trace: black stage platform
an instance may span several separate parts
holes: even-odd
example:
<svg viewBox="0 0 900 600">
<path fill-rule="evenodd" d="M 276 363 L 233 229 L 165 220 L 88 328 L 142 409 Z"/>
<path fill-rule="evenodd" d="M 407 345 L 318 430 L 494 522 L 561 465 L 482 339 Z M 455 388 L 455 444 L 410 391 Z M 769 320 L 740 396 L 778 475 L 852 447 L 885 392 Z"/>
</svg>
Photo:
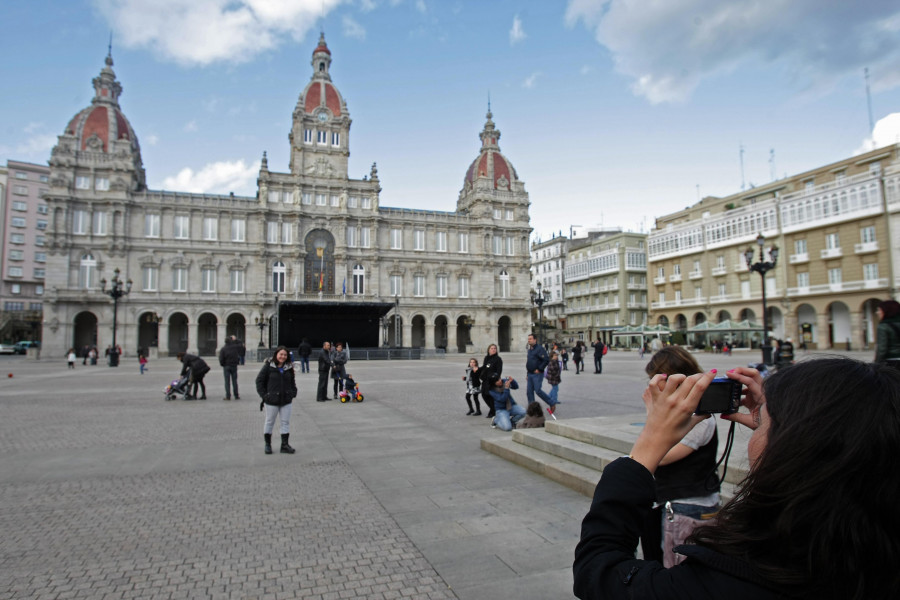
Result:
<svg viewBox="0 0 900 600">
<path fill-rule="evenodd" d="M 378 302 L 323 302 L 281 301 L 278 307 L 279 316 L 278 339 L 280 344 L 292 349 L 296 348 L 305 337 L 314 348 L 321 347 L 325 341 L 346 343 L 351 347 L 370 347 L 375 348 L 379 346 L 379 329 L 381 325 L 381 318 L 394 308 L 394 303 Z"/>
</svg>

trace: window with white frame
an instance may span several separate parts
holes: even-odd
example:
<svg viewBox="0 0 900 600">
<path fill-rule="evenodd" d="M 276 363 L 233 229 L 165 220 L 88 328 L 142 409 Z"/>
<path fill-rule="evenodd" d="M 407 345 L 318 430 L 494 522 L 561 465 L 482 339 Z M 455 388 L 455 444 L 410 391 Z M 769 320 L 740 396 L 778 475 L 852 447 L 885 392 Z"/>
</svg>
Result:
<svg viewBox="0 0 900 600">
<path fill-rule="evenodd" d="M 352 276 L 352 294 L 357 295 L 363 295 L 365 290 L 365 269 L 361 264 L 357 264 L 353 267 Z"/>
<path fill-rule="evenodd" d="M 104 211 L 95 211 L 92 216 L 93 224 L 93 235 L 104 236 L 108 234 L 108 213 Z"/>
<path fill-rule="evenodd" d="M 276 261 L 273 266 L 273 270 L 272 291 L 276 293 L 284 293 L 285 289 L 286 269 L 284 263 L 280 261 Z"/>
<path fill-rule="evenodd" d="M 359 246 L 363 248 L 370 248 L 370 227 L 361 227 L 359 231 L 360 234 L 359 239 Z"/>
<path fill-rule="evenodd" d="M 800 255 L 807 254 L 808 248 L 806 239 L 796 239 L 794 242 L 794 246 L 795 254 Z"/>
<path fill-rule="evenodd" d="M 29 175 L 25 172 L 20 171 L 16 171 L 15 174 L 15 178 L 18 179 L 23 180 L 27 180 Z"/>
<path fill-rule="evenodd" d="M 46 259 L 47 255 L 46 252 L 35 252 L 34 257 L 34 261 L 37 263 L 46 263 L 47 257 Z"/>
<path fill-rule="evenodd" d="M 339 207 L 340 205 L 340 196 L 338 195 L 331 195 L 330 198 L 330 205 L 333 207 Z"/>
<path fill-rule="evenodd" d="M 327 195 L 325 194 L 319 193 L 321 194 L 316 194 L 316 205 L 319 206 L 326 206 L 327 204 Z"/>
<path fill-rule="evenodd" d="M 826 235 L 826 249 L 840 249 L 839 233 L 830 233 Z"/>
<path fill-rule="evenodd" d="M 443 231 L 438 231 L 436 234 L 436 251 L 441 252 L 447 252 L 447 232 Z"/>
<path fill-rule="evenodd" d="M 443 298 L 447 297 L 447 285 L 448 279 L 447 275 L 440 274 L 436 276 L 436 288 L 435 292 L 437 297 Z"/>
<path fill-rule="evenodd" d="M 35 237 L 35 243 L 34 241 L 35 246 L 44 246 L 46 242 L 46 240 L 45 236 L 39 235 Z M 13 243 L 15 243 L 15 240 L 13 240 Z"/>
<path fill-rule="evenodd" d="M 24 228 L 26 225 L 26 221 L 24 217 L 13 217 L 11 220 L 11 227 Z"/>
<path fill-rule="evenodd" d="M 27 211 L 27 203 L 23 201 L 13 201 L 11 205 L 13 210 L 18 211 Z"/>
<path fill-rule="evenodd" d="M 797 288 L 808 288 L 810 283 L 809 274 L 808 272 L 797 272 Z"/>
<path fill-rule="evenodd" d="M 346 243 L 348 247 L 357 247 L 358 243 L 357 236 L 357 227 L 353 225 L 349 225 L 346 229 Z"/>
<path fill-rule="evenodd" d="M 312 143 L 313 139 L 313 131 L 310 129 L 305 129 L 304 132 L 304 138 L 303 136 L 304 143 Z"/>
<path fill-rule="evenodd" d="M 681 264 L 676 262 L 673 266 L 673 274 L 676 275 L 681 275 Z"/>
<path fill-rule="evenodd" d="M 85 235 L 88 233 L 89 221 L 89 214 L 87 211 L 79 209 L 74 209 L 72 215 L 73 220 L 72 231 L 73 235 Z"/>
<path fill-rule="evenodd" d="M 501 270 L 499 276 L 499 296 L 502 298 L 508 298 L 510 294 L 510 280 L 508 272 L 505 270 Z"/>
<path fill-rule="evenodd" d="M 201 269 L 201 291 L 204 293 L 215 293 L 216 289 L 216 270 L 211 267 L 205 267 Z"/>
<path fill-rule="evenodd" d="M 469 234 L 465 232 L 461 232 L 459 235 L 459 253 L 469 253 Z"/>
<path fill-rule="evenodd" d="M 15 249 L 9 251 L 9 260 L 20 261 L 24 259 L 24 251 L 22 250 Z"/>
<path fill-rule="evenodd" d="M 37 212 L 40 214 L 48 214 L 49 210 L 48 206 L 45 204 L 39 204 L 37 207 Z"/>
<path fill-rule="evenodd" d="M 413 281 L 413 295 L 417 297 L 421 297 L 425 296 L 425 275 L 419 274 L 415 274 Z"/>
<path fill-rule="evenodd" d="M 357 208 L 358 204 L 358 197 L 354 196 L 349 196 L 348 199 L 348 208 Z"/>
<path fill-rule="evenodd" d="M 35 294 L 38 295 L 43 295 L 44 293 L 44 286 L 42 285 L 36 285 L 35 288 Z"/>
<path fill-rule="evenodd" d="M 502 255 L 503 251 L 503 240 L 502 236 L 496 235 L 492 235 L 492 251 L 494 255 Z"/>
<path fill-rule="evenodd" d="M 274 190 L 269 190 L 268 195 L 268 202 L 273 203 L 278 203 L 281 197 L 281 192 Z"/>
<path fill-rule="evenodd" d="M 320 130 L 318 131 L 317 132 L 317 143 L 320 144 L 327 144 L 327 132 L 325 131 Z"/>
<path fill-rule="evenodd" d="M 109 178 L 104 177 L 97 177 L 95 180 L 95 191 L 108 191 L 110 186 Z"/>
<path fill-rule="evenodd" d="M 91 178 L 87 176 L 76 176 L 75 181 L 75 185 L 76 189 L 85 190 L 91 190 Z"/>
<path fill-rule="evenodd" d="M 92 289 L 96 287 L 97 283 L 97 262 L 93 255 L 89 253 L 81 257 L 79 265 L 79 276 L 78 285 L 79 289 Z"/>
<path fill-rule="evenodd" d="M 493 211 L 493 218 L 498 220 L 502 218 L 502 212 L 500 208 L 494 208 Z"/>
<path fill-rule="evenodd" d="M 717 255 L 716 260 L 716 267 L 722 269 L 720 268 L 725 268 L 725 256 L 723 255 Z"/>
<path fill-rule="evenodd" d="M 293 235 L 293 224 L 289 222 L 283 222 L 281 225 L 281 244 L 292 244 Z"/>
<path fill-rule="evenodd" d="M 338 132 L 332 132 L 332 137 L 331 135 L 332 141 L 332 146 L 340 146 L 340 133 Z"/>
<path fill-rule="evenodd" d="M 11 285 L 11 293 L 14 294 L 21 294 L 21 284 L 16 283 Z"/>
<path fill-rule="evenodd" d="M 505 209 L 505 219 L 508 220 L 514 220 L 514 213 L 513 209 Z"/>
<path fill-rule="evenodd" d="M 142 269 L 142 291 L 155 292 L 158 288 L 158 268 L 154 266 L 144 266 Z"/>
<path fill-rule="evenodd" d="M 390 275 L 390 296 L 398 296 L 402 295 L 402 275 Z"/>
<path fill-rule="evenodd" d="M 27 186 L 17 185 L 13 186 L 12 185 L 13 192 L 14 194 L 21 195 L 26 195 L 28 194 L 28 190 Z"/>
<path fill-rule="evenodd" d="M 173 279 L 172 284 L 174 292 L 187 292 L 187 268 L 180 266 L 172 268 Z"/>
<path fill-rule="evenodd" d="M 203 240 L 213 241 L 218 239 L 217 233 L 218 225 L 218 219 L 215 217 L 204 217 L 203 222 Z"/>
<path fill-rule="evenodd" d="M 230 272 L 230 293 L 238 294 L 244 292 L 244 278 L 245 274 L 243 270 L 239 269 L 232 269 Z"/>
<path fill-rule="evenodd" d="M 190 219 L 188 215 L 175 215 L 173 226 L 173 235 L 175 239 L 188 239 L 190 235 Z"/>
<path fill-rule="evenodd" d="M 23 277 L 23 268 L 20 266 L 10 266 L 8 269 L 8 273 L 9 277 Z"/>
<path fill-rule="evenodd" d="M 828 276 L 830 284 L 840 284 L 842 281 L 842 272 L 841 268 L 832 268 L 828 270 Z"/>
<path fill-rule="evenodd" d="M 402 249 L 402 229 L 390 229 L 390 249 Z"/>
<path fill-rule="evenodd" d="M 245 241 L 246 235 L 246 220 L 242 219 L 232 219 L 231 224 L 231 241 L 236 242 L 241 242 Z"/>
<path fill-rule="evenodd" d="M 303 192 L 301 195 L 301 201 L 303 205 L 311 205 L 312 203 L 312 194 L 308 192 Z"/>
<path fill-rule="evenodd" d="M 511 236 L 505 237 L 506 255 L 511 256 L 515 254 L 515 238 Z"/>
<path fill-rule="evenodd" d="M 46 229 L 48 224 L 47 220 L 43 219 L 38 219 L 36 222 L 36 228 L 39 230 L 44 230 Z"/>
<path fill-rule="evenodd" d="M 145 237 L 149 237 L 158 238 L 160 235 L 160 214 L 145 214 L 145 226 L 144 233 Z"/>
<path fill-rule="evenodd" d="M 702 298 L 702 287 L 698 286 L 697 285 L 694 289 L 694 295 L 695 299 L 698 299 Z"/>
<path fill-rule="evenodd" d="M 469 296 L 470 278 L 467 276 L 460 276 L 458 280 L 458 294 L 459 298 L 468 298 Z"/>
<path fill-rule="evenodd" d="M 414 250 L 419 251 L 425 250 L 425 230 L 414 230 Z"/>
<path fill-rule="evenodd" d="M 723 297 L 727 296 L 727 287 L 725 283 L 719 283 L 717 287 L 718 287 L 718 296 Z"/>
<path fill-rule="evenodd" d="M 876 241 L 876 232 L 874 226 L 867 226 L 860 229 L 861 241 L 863 243 L 872 243 Z"/>
<path fill-rule="evenodd" d="M 665 276 L 665 271 L 664 267 L 660 266 L 662 267 L 658 267 L 657 271 L 658 271 L 657 277 L 660 278 L 664 278 Z"/>
<path fill-rule="evenodd" d="M 863 267 L 864 280 L 869 281 L 876 281 L 879 277 L 879 271 L 877 263 L 872 263 L 870 264 L 864 264 Z"/>
<path fill-rule="evenodd" d="M 363 197 L 361 200 L 361 207 L 364 209 L 371 209 L 372 205 L 372 202 L 370 197 Z"/>
<path fill-rule="evenodd" d="M 267 243 L 273 244 L 278 243 L 278 223 L 274 221 L 267 221 Z"/>
</svg>

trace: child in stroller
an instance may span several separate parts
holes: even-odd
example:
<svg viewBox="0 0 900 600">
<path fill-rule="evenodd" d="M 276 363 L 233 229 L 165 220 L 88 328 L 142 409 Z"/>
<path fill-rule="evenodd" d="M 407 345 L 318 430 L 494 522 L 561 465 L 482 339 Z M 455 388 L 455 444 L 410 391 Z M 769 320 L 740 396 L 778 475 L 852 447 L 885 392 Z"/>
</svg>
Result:
<svg viewBox="0 0 900 600">
<path fill-rule="evenodd" d="M 185 374 L 178 379 L 173 381 L 168 385 L 166 387 L 164 391 L 166 401 L 176 400 L 180 396 L 184 399 L 186 399 L 190 379 L 189 374 Z"/>
<path fill-rule="evenodd" d="M 343 389 L 340 391 L 339 396 L 342 403 L 345 403 L 349 401 L 361 402 L 365 399 L 363 395 L 359 390 L 359 386 L 353 379 L 351 374 L 347 374 L 346 378 L 343 381 Z"/>
</svg>

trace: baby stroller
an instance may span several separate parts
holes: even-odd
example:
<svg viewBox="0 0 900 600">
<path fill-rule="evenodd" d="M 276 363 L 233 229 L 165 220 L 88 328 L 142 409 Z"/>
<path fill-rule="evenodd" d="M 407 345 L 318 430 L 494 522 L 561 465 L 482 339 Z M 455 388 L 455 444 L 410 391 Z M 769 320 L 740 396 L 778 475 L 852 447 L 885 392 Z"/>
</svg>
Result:
<svg viewBox="0 0 900 600">
<path fill-rule="evenodd" d="M 352 379 L 352 375 L 348 374 L 342 383 L 342 388 L 339 394 L 340 400 L 342 403 L 351 402 L 363 402 L 364 398 L 363 394 L 359 390 L 359 385 Z"/>
<path fill-rule="evenodd" d="M 169 385 L 167 385 L 164 391 L 166 401 L 176 400 L 180 395 L 183 400 L 189 389 L 189 375 L 186 375 L 177 380 L 173 380 Z"/>
</svg>

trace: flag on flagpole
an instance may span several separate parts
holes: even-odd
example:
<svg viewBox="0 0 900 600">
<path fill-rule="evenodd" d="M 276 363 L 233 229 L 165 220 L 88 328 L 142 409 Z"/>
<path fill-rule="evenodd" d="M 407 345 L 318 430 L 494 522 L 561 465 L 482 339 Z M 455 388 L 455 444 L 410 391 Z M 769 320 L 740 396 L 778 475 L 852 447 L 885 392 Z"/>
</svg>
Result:
<svg viewBox="0 0 900 600">
<path fill-rule="evenodd" d="M 342 290 L 342 295 L 346 296 L 346 278 L 343 279 Z"/>
<path fill-rule="evenodd" d="M 324 273 L 320 272 L 319 289 L 319 291 L 322 291 L 323 287 L 323 274 Z"/>
</svg>

